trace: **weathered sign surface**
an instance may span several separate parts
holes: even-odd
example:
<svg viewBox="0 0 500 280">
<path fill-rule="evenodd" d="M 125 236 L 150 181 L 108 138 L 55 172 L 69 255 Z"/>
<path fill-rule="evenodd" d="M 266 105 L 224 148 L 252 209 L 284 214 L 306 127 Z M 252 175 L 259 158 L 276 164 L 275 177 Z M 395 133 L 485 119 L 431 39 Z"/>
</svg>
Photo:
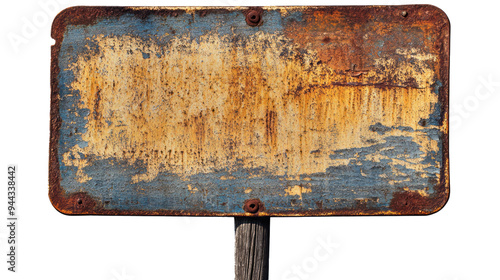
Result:
<svg viewBox="0 0 500 280">
<path fill-rule="evenodd" d="M 438 211 L 447 202 L 449 190 L 448 129 L 449 22 L 445 14 L 434 6 L 349 7 L 180 8 L 142 7 L 77 7 L 64 10 L 53 22 L 52 35 L 56 42 L 52 49 L 52 96 L 50 164 L 50 198 L 56 209 L 67 214 L 270 216 L 429 214 Z"/>
</svg>

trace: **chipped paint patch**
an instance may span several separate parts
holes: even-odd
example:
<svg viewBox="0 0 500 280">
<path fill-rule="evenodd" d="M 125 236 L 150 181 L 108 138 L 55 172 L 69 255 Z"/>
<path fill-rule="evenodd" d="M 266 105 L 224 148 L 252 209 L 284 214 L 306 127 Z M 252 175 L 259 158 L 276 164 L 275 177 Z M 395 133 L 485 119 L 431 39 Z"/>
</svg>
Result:
<svg viewBox="0 0 500 280">
<path fill-rule="evenodd" d="M 299 196 L 299 197 L 302 201 L 302 195 L 305 193 L 311 193 L 313 189 L 305 187 L 298 185 L 296 185 L 285 189 L 286 195 L 293 196 Z"/>
<path fill-rule="evenodd" d="M 197 192 L 199 190 L 195 187 L 190 186 L 192 185 L 188 185 L 188 188 L 189 192 L 193 194 Z"/>
</svg>

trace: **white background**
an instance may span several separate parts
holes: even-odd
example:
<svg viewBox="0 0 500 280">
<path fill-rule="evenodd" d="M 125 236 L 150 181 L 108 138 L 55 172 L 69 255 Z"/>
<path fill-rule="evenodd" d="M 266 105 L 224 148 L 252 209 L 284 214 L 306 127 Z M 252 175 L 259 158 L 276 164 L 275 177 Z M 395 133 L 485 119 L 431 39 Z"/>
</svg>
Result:
<svg viewBox="0 0 500 280">
<path fill-rule="evenodd" d="M 49 76 L 50 62 L 50 26 L 55 13 L 43 9 L 40 5 L 50 0 L 4 1 L 1 6 L 0 145 L 0 174 L 2 185 L 0 192 L 0 279 L 94 279 L 101 280 L 198 279 L 233 279 L 233 257 L 234 227 L 232 218 L 140 217 L 65 216 L 54 210 L 48 199 L 49 112 L 50 92 Z M 450 98 L 452 125 L 450 135 L 451 181 L 451 198 L 443 210 L 431 216 L 415 217 L 339 217 L 317 218 L 272 218 L 271 225 L 270 279 L 330 279 L 353 280 L 369 279 L 400 280 L 445 280 L 500 279 L 499 179 L 500 59 L 498 24 L 499 11 L 497 1 L 431 1 L 447 13 L 451 23 L 451 55 Z M 18 200 L 19 231 L 18 273 L 7 272 L 6 253 L 6 170 L 9 163 L 18 164 L 19 189 Z M 221 0 L 217 1 L 80 1 L 58 0 L 57 10 L 76 5 L 300 5 L 307 3 L 299 0 L 263 1 Z M 427 2 L 385 1 L 315 1 L 309 5 L 382 4 L 414 4 Z M 23 27 L 36 22 L 36 31 L 23 35 Z M 332 251 L 323 250 L 321 240 L 336 243 Z M 24 39 L 18 46 L 10 42 L 11 36 L 19 36 Z M 292 272 L 294 268 L 303 270 L 303 275 Z M 322 252 L 319 260 L 316 252 Z"/>
</svg>

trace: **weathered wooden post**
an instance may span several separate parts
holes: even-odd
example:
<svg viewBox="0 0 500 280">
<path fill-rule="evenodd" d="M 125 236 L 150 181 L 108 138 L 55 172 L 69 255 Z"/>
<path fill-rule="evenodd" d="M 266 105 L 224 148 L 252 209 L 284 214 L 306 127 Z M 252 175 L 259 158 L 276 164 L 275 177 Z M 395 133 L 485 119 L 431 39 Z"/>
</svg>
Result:
<svg viewBox="0 0 500 280">
<path fill-rule="evenodd" d="M 269 251 L 270 229 L 270 217 L 262 217 L 258 218 L 252 217 L 235 217 L 235 272 L 237 280 L 250 279 L 268 280 L 269 264 Z"/>
<path fill-rule="evenodd" d="M 446 204 L 449 192 L 448 125 L 449 21 L 440 9 L 427 5 L 407 6 L 241 7 L 210 8 L 200 7 L 72 7 L 61 12 L 54 21 L 51 72 L 50 198 L 55 208 L 65 214 L 226 216 L 235 218 L 236 280 L 268 279 L 270 216 L 384 215 L 424 215 L 436 212 Z"/>
</svg>

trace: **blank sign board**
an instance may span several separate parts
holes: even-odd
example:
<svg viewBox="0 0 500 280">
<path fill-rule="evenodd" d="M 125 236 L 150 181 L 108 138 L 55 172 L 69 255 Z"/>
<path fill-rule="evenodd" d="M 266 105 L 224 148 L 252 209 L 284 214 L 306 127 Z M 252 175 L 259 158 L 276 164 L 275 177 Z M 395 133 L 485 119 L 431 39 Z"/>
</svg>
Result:
<svg viewBox="0 0 500 280">
<path fill-rule="evenodd" d="M 56 17 L 51 30 L 56 44 L 52 46 L 51 79 L 50 199 L 57 210 L 67 214 L 245 216 L 405 215 L 434 213 L 445 205 L 449 192 L 448 123 L 449 22 L 443 11 L 432 6 L 411 6 L 196 8 L 146 7 L 76 7 L 65 10 Z"/>
</svg>

